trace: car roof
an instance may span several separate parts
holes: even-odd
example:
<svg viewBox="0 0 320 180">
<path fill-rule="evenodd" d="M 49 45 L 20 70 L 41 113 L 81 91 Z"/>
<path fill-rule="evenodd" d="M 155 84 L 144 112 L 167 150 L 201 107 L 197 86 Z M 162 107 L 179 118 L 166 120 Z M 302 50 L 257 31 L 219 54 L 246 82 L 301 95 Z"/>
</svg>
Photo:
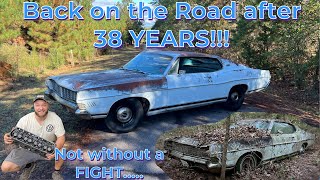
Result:
<svg viewBox="0 0 320 180">
<path fill-rule="evenodd" d="M 285 123 L 293 125 L 291 122 L 286 121 L 279 119 L 245 119 L 237 121 L 238 122 L 246 123 L 247 121 L 248 123 L 251 122 L 259 121 L 270 122 L 268 123 L 272 122 L 276 122 Z"/>
<path fill-rule="evenodd" d="M 270 122 L 274 120 L 269 119 L 243 119 L 235 122 L 252 122 L 259 121 Z"/>
<path fill-rule="evenodd" d="M 159 54 L 166 55 L 174 57 L 178 56 L 179 57 L 203 57 L 218 58 L 218 59 L 221 57 L 214 55 L 213 55 L 202 53 L 197 52 L 181 51 L 175 51 L 159 50 L 146 50 L 143 52 L 150 52 Z"/>
</svg>

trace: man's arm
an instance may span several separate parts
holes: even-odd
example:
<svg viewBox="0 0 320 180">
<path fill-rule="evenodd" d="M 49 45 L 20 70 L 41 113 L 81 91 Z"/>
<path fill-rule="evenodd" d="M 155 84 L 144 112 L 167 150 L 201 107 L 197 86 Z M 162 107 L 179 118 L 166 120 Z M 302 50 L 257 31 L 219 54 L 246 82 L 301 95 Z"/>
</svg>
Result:
<svg viewBox="0 0 320 180">
<path fill-rule="evenodd" d="M 55 144 L 56 144 L 56 149 L 57 147 L 60 151 L 64 145 L 65 141 L 65 135 L 61 135 L 63 136 L 58 137 Z M 56 156 L 53 154 L 48 154 L 46 155 L 48 160 L 50 160 L 54 158 Z"/>
<path fill-rule="evenodd" d="M 63 136 L 58 137 L 56 141 L 56 149 L 57 147 L 60 151 L 64 145 L 65 141 L 65 135 L 61 135 Z"/>
</svg>

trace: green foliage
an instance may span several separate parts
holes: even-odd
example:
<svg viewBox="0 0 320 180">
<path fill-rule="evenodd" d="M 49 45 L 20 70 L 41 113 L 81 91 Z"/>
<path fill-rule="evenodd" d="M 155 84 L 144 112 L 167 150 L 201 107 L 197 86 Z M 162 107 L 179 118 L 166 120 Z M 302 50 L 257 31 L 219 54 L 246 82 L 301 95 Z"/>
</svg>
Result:
<svg viewBox="0 0 320 180">
<path fill-rule="evenodd" d="M 50 61 L 48 68 L 50 69 L 54 69 L 58 67 L 59 67 L 64 64 L 65 61 L 64 52 L 63 48 L 51 48 L 49 53 L 48 56 L 48 57 Z"/>
<path fill-rule="evenodd" d="M 202 29 L 209 30 L 213 29 L 222 28 L 221 29 L 225 27 L 224 25 L 226 25 L 223 20 L 219 21 L 219 22 L 206 19 L 206 18 L 202 20 L 193 20 L 195 19 L 187 20 L 183 19 L 181 20 L 177 20 L 175 19 L 176 9 L 175 4 L 180 1 L 178 0 L 154 0 L 153 3 L 155 5 L 162 5 L 166 7 L 168 11 L 168 14 L 167 19 L 163 20 L 157 20 L 155 24 L 152 28 L 152 29 L 159 30 L 160 32 L 160 38 L 162 38 L 167 29 L 168 30 L 173 30 L 175 37 L 178 37 L 178 30 L 190 30 L 195 32 L 196 31 Z M 197 4 L 206 7 L 210 5 L 215 5 L 215 2 L 208 0 L 189 0 L 185 1 L 191 5 Z"/>
<path fill-rule="evenodd" d="M 142 30 L 143 30 L 142 25 L 143 25 L 142 22 L 137 20 L 138 21 L 128 21 L 129 23 L 127 24 L 128 28 L 128 30 L 132 30 L 137 34 Z M 124 34 L 123 38 L 124 40 L 124 42 L 131 44 L 133 44 L 133 39 L 129 33 L 128 31 Z"/>
<path fill-rule="evenodd" d="M 232 42 L 241 53 L 242 61 L 255 68 L 270 69 L 275 76 L 274 79 L 289 80 L 297 87 L 304 90 L 306 86 L 315 84 L 317 80 L 313 78 L 319 74 L 315 71 L 319 68 L 319 63 L 314 63 L 320 59 L 315 58 L 319 43 L 320 23 L 320 17 L 318 12 L 320 11 L 320 2 L 316 0 L 305 1 L 299 0 L 285 1 L 275 0 L 271 2 L 277 6 L 285 4 L 289 6 L 292 5 L 301 5 L 303 10 L 299 15 L 298 20 L 283 21 L 279 20 L 273 21 L 267 19 L 262 21 L 260 20 L 251 21 L 245 20 L 242 15 L 237 22 L 237 28 L 233 33 Z M 245 2 L 245 5 L 256 5 L 260 2 Z"/>
<path fill-rule="evenodd" d="M 21 35 L 20 32 L 20 28 L 23 24 L 23 20 L 21 17 L 22 7 L 23 1 L 21 0 L 3 0 L 5 1 L 0 1 L 0 44 L 6 42 L 10 42 L 16 38 Z"/>
<path fill-rule="evenodd" d="M 5 43 L 7 44 L 2 44 L 0 47 L 0 60 L 12 65 L 13 68 L 11 73 L 13 77 L 26 76 L 35 76 L 44 72 L 44 71 L 48 66 L 49 62 L 47 57 L 45 56 L 41 56 L 39 53 L 33 52 L 30 53 L 28 49 L 24 46 L 18 45 L 12 45 Z M 16 55 L 18 54 L 19 56 Z"/>
</svg>

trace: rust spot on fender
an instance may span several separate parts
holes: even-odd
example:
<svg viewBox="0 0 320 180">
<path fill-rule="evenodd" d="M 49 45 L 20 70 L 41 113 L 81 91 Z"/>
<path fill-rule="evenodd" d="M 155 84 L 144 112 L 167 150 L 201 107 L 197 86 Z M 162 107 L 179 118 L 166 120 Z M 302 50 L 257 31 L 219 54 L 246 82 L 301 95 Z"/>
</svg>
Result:
<svg viewBox="0 0 320 180">
<path fill-rule="evenodd" d="M 113 88 L 119 91 L 127 91 L 134 92 L 141 89 L 145 90 L 145 91 L 158 89 L 163 88 L 166 83 L 166 81 L 163 77 L 163 79 L 161 79 L 145 80 L 139 81 L 123 84 L 121 84 L 113 86 Z"/>
<path fill-rule="evenodd" d="M 77 82 L 75 83 L 73 88 L 76 90 L 79 90 L 77 89 L 81 88 L 81 86 L 85 83 L 81 81 L 79 82 Z"/>
<path fill-rule="evenodd" d="M 167 86 L 167 82 L 165 78 L 147 78 L 143 77 L 145 78 L 137 78 L 128 80 L 128 78 L 125 82 L 112 85 L 105 87 L 101 87 L 89 89 L 92 90 L 116 90 L 125 93 L 135 93 L 151 91 L 152 90 L 153 91 L 159 89 L 164 88 Z"/>
</svg>

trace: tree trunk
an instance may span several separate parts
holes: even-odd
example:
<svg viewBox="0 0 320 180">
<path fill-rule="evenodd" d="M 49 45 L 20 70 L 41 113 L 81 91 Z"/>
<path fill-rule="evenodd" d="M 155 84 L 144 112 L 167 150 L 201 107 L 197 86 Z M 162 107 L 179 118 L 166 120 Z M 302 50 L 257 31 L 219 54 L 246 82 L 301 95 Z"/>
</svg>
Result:
<svg viewBox="0 0 320 180">
<path fill-rule="evenodd" d="M 221 180 L 225 180 L 226 164 L 227 151 L 229 138 L 229 134 L 231 118 L 231 116 L 230 114 L 226 121 L 226 132 L 224 141 L 223 146 L 222 163 L 221 161 L 222 165 L 221 172 L 221 177 L 220 175 Z"/>
</svg>

